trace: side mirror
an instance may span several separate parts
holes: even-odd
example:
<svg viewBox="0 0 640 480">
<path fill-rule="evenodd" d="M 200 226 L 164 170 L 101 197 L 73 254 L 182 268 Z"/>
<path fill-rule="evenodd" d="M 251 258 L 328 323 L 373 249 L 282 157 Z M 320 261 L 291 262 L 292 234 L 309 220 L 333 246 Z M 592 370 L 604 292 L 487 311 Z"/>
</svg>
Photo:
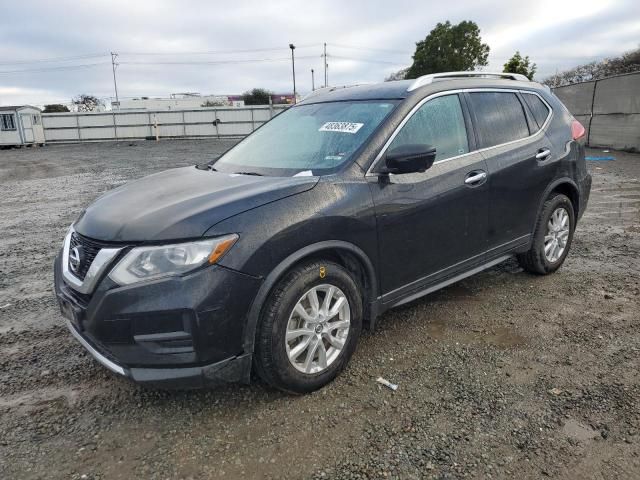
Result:
<svg viewBox="0 0 640 480">
<path fill-rule="evenodd" d="M 436 155 L 436 149 L 430 145 L 418 144 L 408 144 L 396 147 L 386 153 L 385 160 L 385 166 L 380 173 L 386 174 L 390 173 L 397 174 L 420 172 L 424 172 L 433 165 Z"/>
</svg>

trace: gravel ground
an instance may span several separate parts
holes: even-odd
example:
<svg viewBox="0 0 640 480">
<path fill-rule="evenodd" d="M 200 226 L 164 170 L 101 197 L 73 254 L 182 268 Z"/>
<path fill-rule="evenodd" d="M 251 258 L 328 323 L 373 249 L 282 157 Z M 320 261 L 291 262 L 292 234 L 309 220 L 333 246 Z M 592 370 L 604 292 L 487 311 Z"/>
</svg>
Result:
<svg viewBox="0 0 640 480">
<path fill-rule="evenodd" d="M 332 385 L 305 397 L 289 397 L 257 383 L 208 391 L 172 392 L 143 389 L 111 374 L 90 358 L 65 329 L 53 297 L 51 264 L 66 229 L 83 207 L 104 191 L 129 180 L 167 168 L 200 162 L 231 145 L 220 141 L 167 141 L 126 144 L 93 144 L 0 151 L 0 479 L 261 478 L 513 478 L 640 478 L 640 155 L 615 152 L 616 162 L 589 162 L 594 181 L 590 206 L 577 230 L 571 254 L 562 270 L 546 278 L 528 275 L 511 261 L 382 316 L 374 333 L 365 333 L 349 367 Z M 400 386 L 396 393 L 374 382 L 381 375 Z"/>
</svg>

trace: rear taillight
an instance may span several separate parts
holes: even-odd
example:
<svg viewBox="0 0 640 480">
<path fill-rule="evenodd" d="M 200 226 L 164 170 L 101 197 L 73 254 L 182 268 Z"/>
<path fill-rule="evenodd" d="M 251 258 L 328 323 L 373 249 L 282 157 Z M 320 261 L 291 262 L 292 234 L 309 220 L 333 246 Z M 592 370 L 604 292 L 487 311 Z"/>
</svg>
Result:
<svg viewBox="0 0 640 480">
<path fill-rule="evenodd" d="M 574 119 L 571 124 L 571 128 L 572 138 L 573 140 L 577 140 L 585 136 L 586 131 L 583 125 L 578 121 Z"/>
</svg>

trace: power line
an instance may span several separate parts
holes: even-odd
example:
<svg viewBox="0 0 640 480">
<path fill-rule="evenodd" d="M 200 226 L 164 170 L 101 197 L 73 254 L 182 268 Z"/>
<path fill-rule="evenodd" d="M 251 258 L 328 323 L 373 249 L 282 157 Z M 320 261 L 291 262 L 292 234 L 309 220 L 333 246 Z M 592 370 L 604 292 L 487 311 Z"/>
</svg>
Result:
<svg viewBox="0 0 640 480">
<path fill-rule="evenodd" d="M 260 52 L 279 51 L 286 50 L 282 47 L 264 47 L 266 48 L 246 49 L 225 50 L 209 51 L 187 51 L 165 52 L 118 52 L 122 55 L 139 56 L 171 56 L 194 55 L 212 55 L 225 54 L 248 53 Z M 320 44 L 308 44 L 304 45 L 296 46 L 296 48 L 307 48 L 320 47 Z"/>
<path fill-rule="evenodd" d="M 119 52 L 120 55 L 137 56 L 174 56 L 197 55 L 218 55 L 244 53 L 279 51 L 286 50 L 282 47 L 272 47 L 270 48 L 242 49 L 232 50 L 203 51 L 165 52 Z M 71 56 L 33 59 L 16 60 L 0 61 L 0 65 L 24 65 L 42 63 L 51 63 L 73 61 L 104 57 L 109 57 L 110 53 L 105 52 L 101 53 L 90 53 Z M 321 47 L 321 44 L 305 44 L 295 48 L 306 48 Z"/>
<path fill-rule="evenodd" d="M 380 60 L 368 58 L 361 58 L 345 56 L 336 55 L 328 54 L 327 56 L 330 58 L 335 59 L 348 60 L 361 62 L 374 63 L 394 65 L 400 65 L 406 63 L 402 61 L 390 61 Z"/>
<path fill-rule="evenodd" d="M 231 64 L 256 63 L 265 62 L 270 62 L 289 61 L 291 58 L 283 57 L 281 58 L 271 58 L 249 59 L 225 60 L 199 61 L 152 61 L 148 62 L 124 61 L 119 62 L 119 65 L 208 65 Z M 317 55 L 309 55 L 307 56 L 298 56 L 297 59 L 302 59 L 319 58 Z"/>
<path fill-rule="evenodd" d="M 93 54 L 87 54 L 74 56 L 64 57 L 58 57 L 38 59 L 28 60 L 24 60 L 4 61 L 0 62 L 0 65 L 19 65 L 35 63 L 56 62 L 61 62 L 78 60 L 82 60 L 86 59 L 93 58 L 105 57 L 109 55 L 108 53 L 97 53 Z"/>
<path fill-rule="evenodd" d="M 330 45 L 337 48 L 347 49 L 368 51 L 390 53 L 390 54 L 409 55 L 413 54 L 410 52 L 397 50 L 383 49 L 368 47 L 359 46 L 330 43 Z"/>
<path fill-rule="evenodd" d="M 51 67 L 30 69 L 13 70 L 5 71 L 0 71 L 0 75 L 10 74 L 29 73 L 70 70 L 77 69 L 88 68 L 97 66 L 110 64 L 112 62 L 97 62 L 97 63 L 74 65 L 68 65 L 55 67 Z"/>
</svg>

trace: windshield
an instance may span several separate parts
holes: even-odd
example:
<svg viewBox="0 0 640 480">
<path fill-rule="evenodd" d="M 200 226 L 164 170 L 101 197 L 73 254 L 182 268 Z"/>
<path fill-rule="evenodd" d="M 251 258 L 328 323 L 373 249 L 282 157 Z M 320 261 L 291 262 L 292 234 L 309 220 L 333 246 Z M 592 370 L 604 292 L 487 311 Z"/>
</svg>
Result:
<svg viewBox="0 0 640 480">
<path fill-rule="evenodd" d="M 215 162 L 214 169 L 224 172 L 278 176 L 305 175 L 320 175 L 332 173 L 351 160 L 354 154 L 365 142 L 398 103 L 393 101 L 354 101 L 352 102 L 336 102 L 294 106 L 277 116 L 231 149 Z"/>
</svg>

